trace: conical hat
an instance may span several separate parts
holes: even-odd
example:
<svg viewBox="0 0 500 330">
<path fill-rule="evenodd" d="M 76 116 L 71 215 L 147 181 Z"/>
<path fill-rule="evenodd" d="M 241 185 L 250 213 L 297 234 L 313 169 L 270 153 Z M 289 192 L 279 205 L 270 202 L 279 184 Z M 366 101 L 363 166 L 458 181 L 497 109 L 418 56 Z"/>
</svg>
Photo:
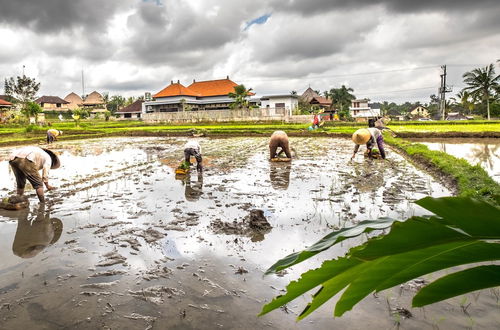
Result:
<svg viewBox="0 0 500 330">
<path fill-rule="evenodd" d="M 42 148 L 51 158 L 52 162 L 51 169 L 56 169 L 60 167 L 60 161 L 57 155 L 52 151 L 48 149 Z"/>
<path fill-rule="evenodd" d="M 364 128 L 363 129 L 359 129 L 355 132 L 353 133 L 352 138 L 352 139 L 354 143 L 359 145 L 367 143 L 371 137 L 371 135 L 368 129 Z"/>
</svg>

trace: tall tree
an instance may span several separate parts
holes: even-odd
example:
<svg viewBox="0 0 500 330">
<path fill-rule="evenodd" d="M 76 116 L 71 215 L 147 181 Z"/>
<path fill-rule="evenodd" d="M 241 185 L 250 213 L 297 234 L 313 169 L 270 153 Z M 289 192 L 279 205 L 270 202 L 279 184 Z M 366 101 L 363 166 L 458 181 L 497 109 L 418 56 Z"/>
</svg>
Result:
<svg viewBox="0 0 500 330">
<path fill-rule="evenodd" d="M 40 83 L 36 82 L 37 81 L 33 78 L 28 77 L 24 75 L 22 76 L 17 76 L 15 80 L 14 77 L 6 78 L 4 81 L 4 86 L 5 94 L 19 101 L 23 104 L 23 107 L 25 107 L 27 103 L 34 100 L 34 98 L 40 87 Z"/>
<path fill-rule="evenodd" d="M 500 75 L 495 74 L 494 66 L 495 65 L 491 64 L 483 68 L 477 68 L 469 72 L 464 73 L 463 77 L 465 82 L 468 86 L 462 90 L 469 91 L 471 96 L 478 100 L 482 99 L 481 100 L 486 103 L 487 113 L 487 119 L 490 120 L 490 97 L 499 89 L 500 81 Z"/>
<path fill-rule="evenodd" d="M 341 88 L 332 88 L 328 94 L 329 96 L 333 101 L 336 107 L 341 111 L 345 110 L 343 109 L 348 109 L 351 104 L 351 101 L 355 99 L 355 96 L 351 93 L 355 91 L 350 87 L 348 88 L 344 85 L 342 85 Z"/>
<path fill-rule="evenodd" d="M 248 89 L 242 84 L 234 87 L 234 93 L 232 92 L 227 95 L 235 101 L 229 106 L 233 109 L 237 109 L 236 108 L 240 109 L 244 108 L 247 109 L 249 108 L 249 104 L 248 97 L 253 94 L 252 93 L 252 88 Z"/>
</svg>

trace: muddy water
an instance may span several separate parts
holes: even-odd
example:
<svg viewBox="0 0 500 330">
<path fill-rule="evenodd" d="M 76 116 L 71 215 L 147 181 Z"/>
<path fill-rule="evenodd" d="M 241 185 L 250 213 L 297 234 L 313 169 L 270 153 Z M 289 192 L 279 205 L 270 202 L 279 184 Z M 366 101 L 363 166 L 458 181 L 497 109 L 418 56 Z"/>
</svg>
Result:
<svg viewBox="0 0 500 330">
<path fill-rule="evenodd" d="M 465 159 L 469 162 L 474 165 L 478 164 L 485 169 L 488 173 L 495 181 L 500 182 L 500 139 L 486 138 L 487 139 L 461 138 L 448 138 L 444 139 L 412 139 L 413 141 L 421 143 L 425 145 L 430 149 L 445 152 L 456 157 Z"/>
<path fill-rule="evenodd" d="M 44 208 L 38 205 L 33 191 L 27 190 L 32 203 L 29 210 L 0 212 L 0 328 L 15 329 L 26 327 L 41 329 L 105 329 L 224 328 L 239 329 L 262 328 L 312 329 L 337 327 L 362 328 L 393 328 L 400 322 L 403 328 L 416 329 L 437 327 L 450 328 L 473 326 L 493 328 L 498 326 L 498 291 L 484 291 L 466 297 L 467 315 L 461 309 L 462 297 L 422 309 L 410 309 L 410 299 L 418 282 L 368 297 L 342 318 L 332 319 L 332 302 L 304 321 L 295 324 L 295 318 L 308 301 L 308 297 L 301 297 L 286 307 L 260 318 L 256 317 L 263 304 L 279 294 L 286 284 L 306 269 L 318 266 L 323 258 L 344 254 L 349 245 L 345 244 L 280 276 L 261 277 L 266 268 L 281 257 L 313 243 L 333 229 L 352 225 L 362 220 L 381 216 L 406 217 L 424 212 L 411 201 L 427 195 L 438 196 L 450 195 L 445 188 L 389 150 L 389 161 L 367 161 L 359 154 L 355 163 L 348 163 L 353 145 L 349 140 L 322 138 L 296 138 L 290 140 L 298 154 L 292 163 L 270 163 L 267 159 L 267 138 L 200 139 L 206 165 L 203 175 L 195 173 L 185 178 L 176 177 L 173 170 L 182 157 L 182 147 L 186 140 L 181 138 L 114 138 L 58 143 L 52 146 L 61 154 L 62 168 L 51 172 L 52 182 L 59 189 L 47 193 L 48 203 Z M 0 191 L 4 196 L 13 190 L 14 178 L 5 159 L 12 148 L 1 148 L 0 153 Z M 273 228 L 257 231 L 238 226 L 255 209 L 261 211 Z M 414 317 L 407 319 L 390 313 L 398 307 L 409 309 Z M 221 228 L 220 223 L 233 226 Z"/>
</svg>

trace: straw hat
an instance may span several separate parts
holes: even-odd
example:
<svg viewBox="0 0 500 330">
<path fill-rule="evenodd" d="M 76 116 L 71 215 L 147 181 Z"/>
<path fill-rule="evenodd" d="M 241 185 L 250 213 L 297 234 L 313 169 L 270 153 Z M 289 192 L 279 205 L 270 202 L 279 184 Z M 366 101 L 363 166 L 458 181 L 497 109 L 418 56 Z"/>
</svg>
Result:
<svg viewBox="0 0 500 330">
<path fill-rule="evenodd" d="M 51 167 L 51 169 L 56 169 L 60 167 L 60 161 L 57 155 L 52 151 L 48 149 L 42 148 L 51 158 L 52 162 Z"/>
<path fill-rule="evenodd" d="M 364 129 L 359 129 L 355 132 L 353 133 L 352 138 L 353 142 L 358 145 L 365 144 L 368 142 L 371 137 L 371 135 L 368 129 L 362 128 Z"/>
</svg>

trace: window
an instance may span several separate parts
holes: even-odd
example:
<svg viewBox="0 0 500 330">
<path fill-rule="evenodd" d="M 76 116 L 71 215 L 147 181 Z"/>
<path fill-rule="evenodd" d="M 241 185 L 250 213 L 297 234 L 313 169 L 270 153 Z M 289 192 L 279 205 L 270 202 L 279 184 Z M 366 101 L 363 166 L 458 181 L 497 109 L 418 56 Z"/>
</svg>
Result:
<svg viewBox="0 0 500 330">
<path fill-rule="evenodd" d="M 285 103 L 275 103 L 275 107 L 276 109 L 285 108 Z"/>
</svg>

